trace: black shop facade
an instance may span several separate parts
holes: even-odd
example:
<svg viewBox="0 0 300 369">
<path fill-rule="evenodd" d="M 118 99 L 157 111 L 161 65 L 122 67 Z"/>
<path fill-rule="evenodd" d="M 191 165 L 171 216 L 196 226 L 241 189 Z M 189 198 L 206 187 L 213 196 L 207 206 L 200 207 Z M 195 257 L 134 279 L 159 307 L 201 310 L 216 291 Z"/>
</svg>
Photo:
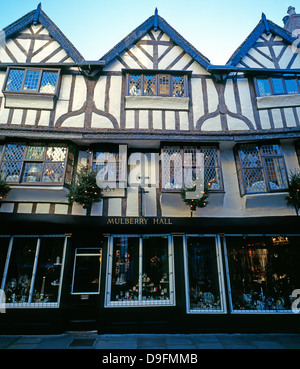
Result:
<svg viewBox="0 0 300 369">
<path fill-rule="evenodd" d="M 123 217 L 97 217 L 93 216 L 2 214 L 1 257 L 1 289 L 2 299 L 0 319 L 1 331 L 7 333 L 49 333 L 84 330 L 96 330 L 100 333 L 163 332 L 180 333 L 211 332 L 299 332 L 298 296 L 299 276 L 299 235 L 294 231 L 300 227 L 298 217 L 229 218 Z"/>
</svg>

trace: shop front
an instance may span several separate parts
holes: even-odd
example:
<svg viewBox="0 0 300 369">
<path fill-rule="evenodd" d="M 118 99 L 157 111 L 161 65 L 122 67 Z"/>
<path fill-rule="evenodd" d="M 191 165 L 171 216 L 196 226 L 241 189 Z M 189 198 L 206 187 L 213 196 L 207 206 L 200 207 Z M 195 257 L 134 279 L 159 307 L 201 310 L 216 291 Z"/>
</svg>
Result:
<svg viewBox="0 0 300 369">
<path fill-rule="evenodd" d="M 0 267 L 2 312 L 0 319 L 2 332 L 62 332 L 68 330 L 96 330 L 100 333 L 147 332 L 192 332 L 287 331 L 292 332 L 299 331 L 299 299 L 300 275 L 298 266 L 300 258 L 300 235 L 290 232 L 296 225 L 295 217 L 291 217 L 288 225 L 279 226 L 280 218 L 260 219 L 260 227 L 255 227 L 258 219 L 248 221 L 229 219 L 223 221 L 221 226 L 215 219 L 159 218 L 111 218 L 54 216 L 51 225 L 48 218 L 41 217 L 34 223 L 24 216 L 15 215 L 15 227 L 7 226 L 8 233 L 0 237 Z M 231 233 L 232 228 L 243 224 L 242 233 Z M 25 232 L 17 234 L 11 230 L 17 229 L 16 224 Z M 279 232 L 269 232 L 277 223 Z M 255 228 L 259 231 L 262 226 L 267 232 L 252 232 Z M 39 234 L 32 231 L 39 228 Z M 55 228 L 55 234 L 48 231 Z M 287 232 L 281 232 L 284 226 Z M 217 234 L 216 229 L 223 230 Z"/>
</svg>

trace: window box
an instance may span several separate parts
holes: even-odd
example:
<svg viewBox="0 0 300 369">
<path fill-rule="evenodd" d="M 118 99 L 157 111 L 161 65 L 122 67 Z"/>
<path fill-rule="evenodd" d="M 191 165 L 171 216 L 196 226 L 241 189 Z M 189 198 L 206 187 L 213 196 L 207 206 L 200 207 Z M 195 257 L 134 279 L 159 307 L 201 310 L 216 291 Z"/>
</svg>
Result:
<svg viewBox="0 0 300 369">
<path fill-rule="evenodd" d="M 52 110 L 54 108 L 58 93 L 60 71 L 56 69 L 45 69 L 23 68 L 14 68 L 16 67 L 8 69 L 3 89 L 3 93 L 5 97 L 5 108 L 24 108 Z"/>
</svg>

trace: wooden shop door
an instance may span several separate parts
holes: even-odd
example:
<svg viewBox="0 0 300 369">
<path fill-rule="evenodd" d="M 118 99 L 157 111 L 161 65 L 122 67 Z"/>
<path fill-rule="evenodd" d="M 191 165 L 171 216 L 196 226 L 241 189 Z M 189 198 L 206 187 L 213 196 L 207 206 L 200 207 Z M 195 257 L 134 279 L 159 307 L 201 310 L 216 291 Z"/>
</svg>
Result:
<svg viewBox="0 0 300 369">
<path fill-rule="evenodd" d="M 100 280 L 101 276 L 102 254 L 102 248 L 77 248 L 75 249 L 71 291 L 70 315 L 69 319 L 70 323 L 70 328 L 74 330 L 97 330 L 97 319 L 99 307 Z"/>
</svg>

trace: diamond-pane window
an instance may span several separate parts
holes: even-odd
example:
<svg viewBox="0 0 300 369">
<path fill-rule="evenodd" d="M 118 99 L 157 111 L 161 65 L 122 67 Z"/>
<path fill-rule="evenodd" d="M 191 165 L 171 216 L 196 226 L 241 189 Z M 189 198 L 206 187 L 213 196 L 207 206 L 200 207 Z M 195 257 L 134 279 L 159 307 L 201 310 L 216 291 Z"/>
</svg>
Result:
<svg viewBox="0 0 300 369">
<path fill-rule="evenodd" d="M 184 76 L 173 76 L 173 86 L 172 96 L 175 97 L 180 97 L 184 96 L 185 91 L 184 88 Z"/>
<path fill-rule="evenodd" d="M 110 152 L 105 152 L 95 151 L 93 154 L 92 170 L 96 172 L 99 180 L 106 181 L 121 181 L 125 180 L 125 172 L 126 158 L 118 153 Z"/>
<path fill-rule="evenodd" d="M 7 80 L 4 92 L 16 92 L 31 93 L 33 92 L 49 94 L 55 94 L 57 85 L 58 83 L 59 71 L 57 70 L 30 69 L 23 68 L 18 69 L 14 68 L 15 69 L 9 69 Z"/>
<path fill-rule="evenodd" d="M 190 147 L 186 146 L 182 148 L 178 147 L 167 146 L 163 148 L 162 157 L 162 187 L 167 190 L 172 190 L 181 189 L 182 187 L 191 188 L 201 172 L 204 170 L 204 182 L 211 191 L 219 191 L 223 189 L 221 169 L 221 165 L 217 146 L 208 146 Z"/>
<path fill-rule="evenodd" d="M 144 81 L 144 95 L 147 96 L 152 96 L 156 95 L 156 80 L 155 76 L 145 76 Z"/>
<path fill-rule="evenodd" d="M 55 92 L 58 76 L 58 72 L 54 72 L 44 71 L 42 77 L 40 88 L 39 92 L 40 91 L 42 93 L 47 93 L 54 94 Z"/>
<path fill-rule="evenodd" d="M 12 183 L 47 183 L 62 184 L 65 178 L 66 166 L 68 175 L 66 179 L 66 184 L 71 184 L 74 164 L 74 154 L 71 152 L 68 153 L 68 148 L 64 146 L 53 145 L 32 145 L 6 144 L 5 147 L 2 160 L 0 164 L 0 177 L 6 179 L 7 182 Z"/>
<path fill-rule="evenodd" d="M 274 95 L 295 94 L 299 94 L 300 92 L 299 75 L 287 74 L 283 74 L 285 75 L 280 75 L 268 77 L 265 76 L 256 78 L 257 95 L 261 97 L 263 96 Z"/>
<path fill-rule="evenodd" d="M 6 85 L 6 90 L 9 91 L 20 91 L 22 86 L 23 79 L 24 77 L 25 71 L 20 69 L 11 69 L 9 73 L 9 74 Z"/>
<path fill-rule="evenodd" d="M 286 170 L 283 155 L 280 146 L 276 144 L 270 144 L 266 145 L 242 145 L 239 150 L 239 167 L 238 171 L 240 183 L 242 186 L 242 193 L 253 193 L 277 191 L 287 189 L 288 183 Z"/>
</svg>

